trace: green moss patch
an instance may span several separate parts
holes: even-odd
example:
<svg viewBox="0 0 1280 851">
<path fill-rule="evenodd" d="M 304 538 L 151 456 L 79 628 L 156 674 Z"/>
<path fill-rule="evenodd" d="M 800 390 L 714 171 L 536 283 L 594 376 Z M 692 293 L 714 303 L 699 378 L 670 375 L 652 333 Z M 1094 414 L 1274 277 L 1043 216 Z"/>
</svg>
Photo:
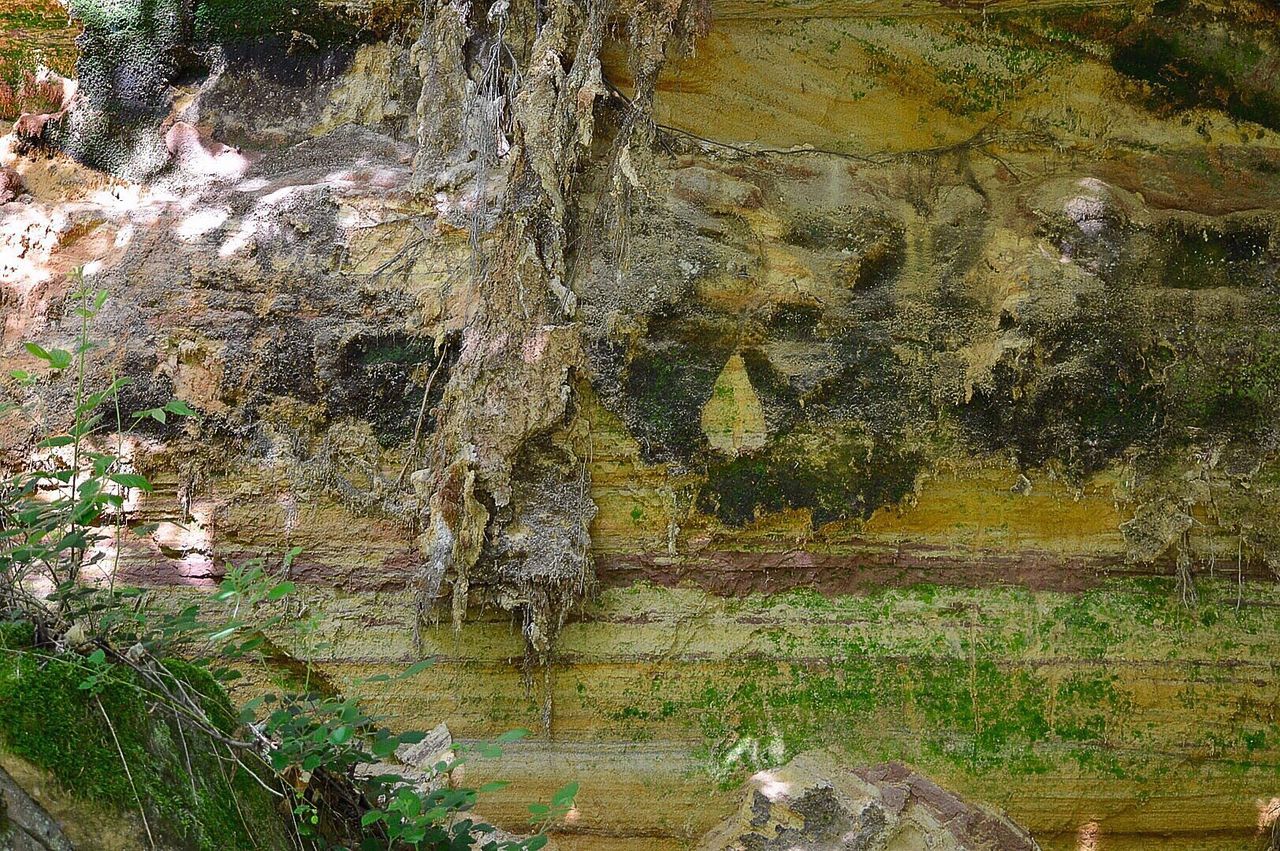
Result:
<svg viewBox="0 0 1280 851">
<path fill-rule="evenodd" d="M 1073 475 L 1084 477 L 1105 467 L 1132 445 L 1151 441 L 1159 432 L 1165 402 L 1160 387 L 1147 368 L 1147 345 L 1133 317 L 1139 315 L 1122 290 L 1110 288 L 1076 295 L 1071 313 L 1062 317 L 1051 312 L 1028 316 L 1017 324 L 1035 342 L 1030 352 L 1010 353 L 994 366 L 990 385 L 976 388 L 972 398 L 960 411 L 971 437 L 988 450 L 1011 448 L 1022 466 L 1038 466 L 1057 459 Z"/>
<path fill-rule="evenodd" d="M 718 516 L 723 522 L 740 525 L 763 513 L 796 508 L 811 508 L 815 524 L 837 519 L 865 518 L 881 506 L 897 502 L 914 488 L 915 475 L 923 464 L 922 455 L 890 445 L 856 424 L 825 427 L 805 425 L 782 437 L 761 453 L 713 463 L 708 467 L 708 480 L 698 499 L 699 510 Z"/>
<path fill-rule="evenodd" d="M 1112 65 L 1123 74 L 1149 84 L 1156 103 L 1175 108 L 1206 107 L 1221 109 L 1236 118 L 1257 123 L 1272 129 L 1280 129 L 1280 81 L 1269 70 L 1275 60 L 1277 45 L 1273 39 L 1244 23 L 1230 28 L 1199 20 L 1194 10 L 1168 18 L 1153 18 L 1134 30 L 1112 53 Z"/>
<path fill-rule="evenodd" d="M 729 608 L 734 622 L 753 625 L 753 638 L 708 680 L 660 679 L 630 695 L 616 719 L 634 727 L 685 722 L 703 738 L 708 768 L 730 786 L 745 771 L 780 764 L 804 749 L 835 748 L 860 761 L 900 759 L 973 785 L 1039 775 L 1093 779 L 1101 790 L 1114 783 L 1147 785 L 1178 776 L 1189 759 L 1214 766 L 1213 771 L 1273 777 L 1280 768 L 1273 692 L 1257 685 L 1275 676 L 1274 590 L 1251 585 L 1243 595 L 1262 604 L 1237 608 L 1235 583 L 1201 580 L 1198 608 L 1182 606 L 1172 578 L 1114 580 L 1082 594 L 1033 593 L 1017 589 L 939 589 L 931 585 L 861 597 L 825 598 L 806 590 L 736 602 Z M 1240 723 L 1236 707 L 1250 700 L 1249 723 Z"/>
<path fill-rule="evenodd" d="M 727 317 L 673 314 L 651 318 L 647 334 L 630 358 L 623 378 L 629 409 L 629 421 L 647 461 L 687 460 L 707 444 L 700 425 L 701 408 L 710 397 L 717 377 L 736 344 L 736 324 Z"/>
<path fill-rule="evenodd" d="M 1202 335 L 1169 371 L 1168 391 L 1173 403 L 1171 407 L 1172 424 L 1183 438 L 1190 436 L 1193 430 L 1208 431 L 1234 437 L 1262 437 L 1276 425 L 1276 413 L 1280 406 L 1280 336 L 1269 329 L 1247 329 L 1227 335 Z"/>
<path fill-rule="evenodd" d="M 28 648 L 34 644 L 35 638 L 34 626 L 30 621 L 18 620 L 16 621 L 0 621 L 0 650 L 14 650 Z"/>
<path fill-rule="evenodd" d="M 140 797 L 153 830 L 175 847 L 215 851 L 288 847 L 285 830 L 271 798 L 247 769 L 230 761 L 210 740 L 159 707 L 145 695 L 132 675 L 116 667 L 96 698 L 80 686 L 89 670 L 79 657 L 58 657 L 30 651 L 3 654 L 0 665 L 0 741 L 5 749 L 51 773 L 66 790 L 89 803 L 137 814 Z M 206 671 L 182 662 L 170 662 L 170 670 L 205 698 L 205 706 L 218 723 L 231 730 L 233 717 L 226 696 Z"/>
<path fill-rule="evenodd" d="M 44 65 L 64 76 L 73 77 L 76 53 L 74 41 L 79 31 L 79 26 L 68 21 L 66 11 L 54 0 L 7 0 L 0 9 L 0 81 L 16 89 L 22 84 L 24 75 L 34 73 L 40 65 Z M 3 90 L 0 88 L 0 107 L 3 106 Z M 17 115 L 8 116 L 0 113 L 0 117 L 11 118 Z M 36 111 L 27 107 L 24 111 Z"/>
<path fill-rule="evenodd" d="M 401 333 L 361 335 L 345 343 L 333 363 L 322 370 L 320 377 L 329 414 L 334 419 L 351 416 L 367 420 L 384 446 L 407 440 L 414 432 L 422 405 L 422 396 L 430 373 L 434 367 L 434 341 L 430 338 L 417 338 Z M 428 412 L 440 401 L 448 381 L 447 363 L 432 383 Z M 423 422 L 428 433 L 434 426 L 434 418 L 429 415 Z"/>
<path fill-rule="evenodd" d="M 1201 289 L 1226 287 L 1251 288 L 1264 286 L 1273 275 L 1276 262 L 1271 245 L 1271 223 L 1266 221 L 1227 221 L 1216 227 L 1194 227 L 1174 219 L 1160 227 L 1154 236 L 1161 248 L 1162 268 L 1159 282 L 1162 286 L 1184 289 Z"/>
</svg>

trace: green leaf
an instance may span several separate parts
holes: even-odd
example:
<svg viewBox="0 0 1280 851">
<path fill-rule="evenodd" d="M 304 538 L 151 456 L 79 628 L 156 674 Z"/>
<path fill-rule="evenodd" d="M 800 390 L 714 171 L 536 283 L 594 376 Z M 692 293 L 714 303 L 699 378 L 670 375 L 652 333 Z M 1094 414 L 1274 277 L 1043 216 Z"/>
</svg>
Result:
<svg viewBox="0 0 1280 851">
<path fill-rule="evenodd" d="M 42 441 L 38 445 L 39 448 L 57 448 L 74 444 L 75 440 L 71 435 L 61 435 L 60 436 L 52 437 Z"/>
<path fill-rule="evenodd" d="M 239 717 L 241 723 L 247 724 L 252 722 L 256 719 L 257 713 L 257 709 L 265 702 L 265 696 L 260 696 L 252 699 L 245 703 L 240 710 Z"/>
<path fill-rule="evenodd" d="M 525 843 L 525 848 L 529 851 L 537 851 L 547 845 L 548 841 L 548 837 L 544 835 L 540 834 L 530 837 Z"/>
<path fill-rule="evenodd" d="M 27 350 L 56 370 L 64 370 L 72 364 L 72 354 L 63 348 L 55 348 L 52 352 L 36 343 L 26 343 Z"/>
<path fill-rule="evenodd" d="M 208 641 L 215 642 L 220 641 L 232 635 L 240 629 L 239 624 L 234 624 L 211 634 Z"/>
<path fill-rule="evenodd" d="M 550 811 L 550 807 L 543 804 L 530 804 L 528 807 L 528 811 L 535 817 L 547 815 Z"/>
<path fill-rule="evenodd" d="M 528 730 L 518 728 L 503 733 L 494 740 L 496 744 L 506 744 L 518 741 L 524 738 L 529 734 Z"/>
<path fill-rule="evenodd" d="M 105 651 L 100 648 L 92 652 L 87 659 L 88 662 L 93 665 L 102 665 L 105 661 Z"/>
<path fill-rule="evenodd" d="M 165 411 L 181 416 L 193 417 L 197 416 L 197 412 L 188 405 L 185 401 L 178 399 L 173 399 L 164 406 Z"/>
<path fill-rule="evenodd" d="M 334 729 L 329 735 L 329 740 L 332 744 L 339 745 L 345 744 L 352 736 L 352 729 L 345 724 Z"/>
<path fill-rule="evenodd" d="M 91 433 L 102 421 L 104 417 L 100 414 L 96 414 L 76 422 L 74 426 L 70 429 L 70 433 L 74 436 L 82 436 Z"/>
<path fill-rule="evenodd" d="M 277 601 L 286 596 L 293 593 L 296 589 L 296 584 L 290 581 L 286 581 L 277 585 L 268 592 L 266 600 L 271 601 Z"/>
<path fill-rule="evenodd" d="M 509 785 L 509 781 L 493 781 L 481 785 L 477 791 L 480 794 L 487 794 L 499 791 L 505 788 Z"/>
<path fill-rule="evenodd" d="M 396 680 L 407 679 L 416 676 L 434 665 L 434 659 L 428 658 L 420 661 L 414 664 L 396 676 Z"/>
<path fill-rule="evenodd" d="M 92 462 L 93 471 L 95 476 L 100 477 L 106 475 L 108 469 L 115 464 L 118 459 L 114 456 L 100 453 L 93 453 Z"/>
<path fill-rule="evenodd" d="M 162 424 L 166 423 L 167 417 L 163 408 L 154 408 L 150 409 L 146 409 L 133 412 L 131 416 L 137 420 L 142 420 L 148 418 L 154 419 Z"/>
<path fill-rule="evenodd" d="M 576 782 L 570 782 L 553 794 L 552 801 L 553 806 L 559 808 L 563 808 L 571 806 L 579 790 L 580 784 Z"/>
<path fill-rule="evenodd" d="M 117 473 L 109 476 L 110 480 L 124 487 L 138 489 L 148 492 L 152 491 L 152 486 L 148 479 L 141 475 L 124 473 Z"/>
<path fill-rule="evenodd" d="M 370 810 L 363 815 L 361 819 L 361 827 L 367 827 L 384 819 L 385 815 L 384 813 L 378 810 Z"/>
</svg>

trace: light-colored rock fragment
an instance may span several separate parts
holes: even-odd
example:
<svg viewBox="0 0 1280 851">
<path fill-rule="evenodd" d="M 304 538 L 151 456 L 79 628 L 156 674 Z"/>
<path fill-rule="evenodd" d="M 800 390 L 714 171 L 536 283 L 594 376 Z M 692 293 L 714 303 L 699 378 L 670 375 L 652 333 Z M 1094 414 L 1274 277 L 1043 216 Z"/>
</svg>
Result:
<svg viewBox="0 0 1280 851">
<path fill-rule="evenodd" d="M 845 768 L 829 755 L 813 752 L 799 755 L 784 767 L 760 772 L 751 778 L 740 811 L 705 837 L 697 847 L 698 851 L 951 851 L 1038 851 L 1039 847 L 1029 834 L 1003 815 L 964 800 L 899 762 L 859 768 Z"/>
<path fill-rule="evenodd" d="M 739 455 L 763 447 L 767 439 L 767 428 L 762 404 L 752 385 L 742 357 L 739 353 L 734 353 L 726 363 L 715 383 L 711 397 L 703 408 L 701 415 L 701 427 L 711 446 L 715 449 L 730 455 Z"/>
</svg>

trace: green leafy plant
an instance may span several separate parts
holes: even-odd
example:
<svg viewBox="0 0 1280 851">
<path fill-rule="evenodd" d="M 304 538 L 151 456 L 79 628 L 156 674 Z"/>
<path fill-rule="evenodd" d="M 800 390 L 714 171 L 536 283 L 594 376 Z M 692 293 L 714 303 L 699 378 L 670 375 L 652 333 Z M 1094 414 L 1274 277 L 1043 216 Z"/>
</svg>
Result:
<svg viewBox="0 0 1280 851">
<path fill-rule="evenodd" d="M 452 745 L 449 757 L 410 778 L 393 768 L 398 749 L 424 741 L 425 732 L 393 731 L 362 709 L 358 691 L 362 686 L 416 677 L 432 664 L 426 659 L 395 675 L 380 674 L 355 683 L 356 694 L 334 695 L 315 688 L 309 656 L 300 688 L 260 694 L 236 710 L 217 684 L 237 680 L 245 663 L 264 664 L 273 635 L 307 640 L 316 624 L 288 615 L 297 586 L 286 577 L 300 549 L 291 548 L 277 565 L 260 558 L 228 567 L 222 581 L 205 603 L 175 610 L 140 588 L 116 587 L 113 541 L 126 533 L 125 515 L 133 492 L 150 493 L 153 485 L 124 457 L 124 435 L 146 419 L 167 423 L 170 417 L 196 418 L 199 414 L 182 400 L 123 416 L 119 396 L 128 381 L 116 378 L 101 389 L 89 390 L 90 325 L 108 300 L 105 291 L 92 291 L 81 282 L 72 297 L 80 327 L 72 350 L 28 344 L 26 350 L 48 368 L 43 378 L 18 369 L 9 375 L 21 385 L 69 383 L 72 404 L 67 424 L 34 445 L 28 463 L 0 482 L 0 621 L 32 623 L 32 649 L 0 645 L 0 653 L 53 654 L 79 672 L 78 689 L 103 718 L 148 833 L 153 835 L 138 783 L 117 730 L 123 721 L 134 727 L 139 719 L 112 719 L 104 695 L 134 688 L 145 704 L 209 739 L 289 805 L 294 838 L 306 848 L 534 851 L 547 843 L 545 832 L 572 807 L 577 785 L 563 787 L 549 803 L 529 806 L 534 835 L 522 840 L 493 840 L 494 829 L 471 815 L 479 797 L 505 786 L 497 782 L 475 789 L 452 787 L 449 776 L 469 758 L 501 756 L 502 748 L 526 734 L 517 730 L 476 746 Z M 342 814 L 333 805 L 335 796 L 350 805 Z M 10 403 L 0 417 L 21 407 Z"/>
</svg>

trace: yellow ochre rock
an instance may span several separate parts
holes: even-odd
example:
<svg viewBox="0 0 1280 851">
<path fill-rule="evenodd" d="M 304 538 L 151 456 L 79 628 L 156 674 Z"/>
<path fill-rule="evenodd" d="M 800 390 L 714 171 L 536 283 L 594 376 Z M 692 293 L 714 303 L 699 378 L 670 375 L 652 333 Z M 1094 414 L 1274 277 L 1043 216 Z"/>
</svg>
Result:
<svg viewBox="0 0 1280 851">
<path fill-rule="evenodd" d="M 701 411 L 701 428 L 712 448 L 730 455 L 740 455 L 765 446 L 767 436 L 767 428 L 762 404 L 752 385 L 741 355 L 735 352 L 728 360 L 715 382 L 711 397 Z"/>
</svg>

